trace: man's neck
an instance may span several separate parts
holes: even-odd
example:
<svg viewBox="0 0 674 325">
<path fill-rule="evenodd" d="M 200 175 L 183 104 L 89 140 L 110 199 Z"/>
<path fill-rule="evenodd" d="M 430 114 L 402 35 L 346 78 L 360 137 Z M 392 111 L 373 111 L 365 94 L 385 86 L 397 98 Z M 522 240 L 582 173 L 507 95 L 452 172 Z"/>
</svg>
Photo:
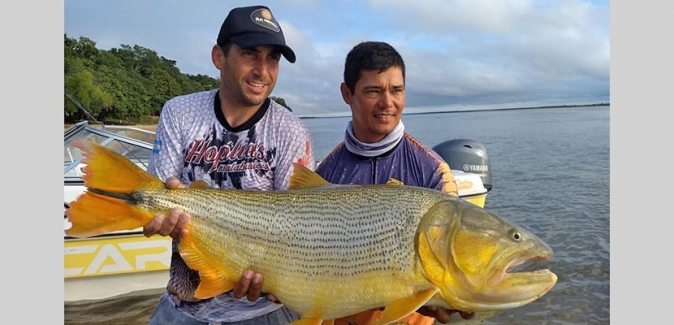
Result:
<svg viewBox="0 0 674 325">
<path fill-rule="evenodd" d="M 231 128 L 236 128 L 248 121 L 254 116 L 256 112 L 260 109 L 261 105 L 247 106 L 236 105 L 229 101 L 224 96 L 222 92 L 220 92 L 219 95 L 221 106 L 220 108 L 223 114 L 225 119 Z"/>
</svg>

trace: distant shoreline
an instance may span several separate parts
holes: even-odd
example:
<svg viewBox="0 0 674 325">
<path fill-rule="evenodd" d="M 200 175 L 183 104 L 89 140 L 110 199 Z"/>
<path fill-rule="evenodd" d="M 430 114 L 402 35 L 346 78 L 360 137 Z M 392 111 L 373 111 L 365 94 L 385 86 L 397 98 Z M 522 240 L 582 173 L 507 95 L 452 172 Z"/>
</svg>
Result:
<svg viewBox="0 0 674 325">
<path fill-rule="evenodd" d="M 502 108 L 492 108 L 476 109 L 454 110 L 441 110 L 433 111 L 417 112 L 403 113 L 403 115 L 419 115 L 428 114 L 451 113 L 478 112 L 496 111 L 513 110 L 536 109 L 564 108 L 591 107 L 610 106 L 610 103 L 598 103 L 596 104 L 570 105 L 558 105 L 544 106 L 524 107 Z M 344 112 L 343 115 L 339 115 L 309 116 L 300 116 L 300 119 L 331 118 L 341 118 L 350 116 L 350 112 Z"/>
<path fill-rule="evenodd" d="M 403 115 L 416 115 L 425 114 L 448 113 L 475 112 L 492 111 L 513 110 L 536 109 L 564 108 L 590 107 L 607 106 L 611 105 L 608 103 L 601 103 L 599 104 L 575 105 L 564 105 L 544 106 L 528 107 L 506 108 L 500 108 L 478 109 L 456 110 L 440 111 L 418 112 L 408 113 Z"/>
<path fill-rule="evenodd" d="M 565 105 L 543 106 L 529 107 L 507 108 L 498 108 L 478 109 L 456 110 L 419 112 L 403 113 L 403 115 L 415 115 L 430 114 L 453 113 L 473 112 L 494 111 L 513 110 L 536 109 L 563 108 L 589 107 L 610 106 L 610 104 L 608 103 L 597 103 L 599 104 L 576 105 Z M 345 111 L 344 115 L 330 116 L 332 115 L 322 116 L 300 116 L 299 119 L 333 118 L 337 118 L 350 117 L 350 113 Z M 129 124 L 128 126 L 134 127 L 154 132 L 156 132 L 157 124 Z M 73 125 L 72 123 L 65 123 L 64 128 L 66 129 Z"/>
</svg>

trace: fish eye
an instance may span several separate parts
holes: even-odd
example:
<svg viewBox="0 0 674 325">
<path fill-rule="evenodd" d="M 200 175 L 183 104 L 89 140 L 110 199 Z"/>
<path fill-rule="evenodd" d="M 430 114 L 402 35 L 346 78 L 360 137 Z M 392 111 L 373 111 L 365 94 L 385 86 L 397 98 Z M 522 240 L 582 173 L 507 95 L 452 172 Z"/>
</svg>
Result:
<svg viewBox="0 0 674 325">
<path fill-rule="evenodd" d="M 522 241 L 523 237 L 521 233 L 515 229 L 511 229 L 509 233 L 511 239 L 517 242 Z"/>
</svg>

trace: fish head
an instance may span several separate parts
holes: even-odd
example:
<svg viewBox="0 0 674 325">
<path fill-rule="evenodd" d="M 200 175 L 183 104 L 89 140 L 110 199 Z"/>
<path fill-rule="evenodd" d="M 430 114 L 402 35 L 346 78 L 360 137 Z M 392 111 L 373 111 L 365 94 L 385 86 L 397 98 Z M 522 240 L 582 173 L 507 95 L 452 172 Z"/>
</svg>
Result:
<svg viewBox="0 0 674 325">
<path fill-rule="evenodd" d="M 438 203 L 425 214 L 420 223 L 417 234 L 417 245 L 420 262 L 428 280 L 439 288 L 441 297 L 448 307 L 469 311 L 489 311 L 513 308 L 525 305 L 539 298 L 553 287 L 557 280 L 557 275 L 546 269 L 532 270 L 515 270 L 516 267 L 549 260 L 553 255 L 552 249 L 534 234 L 471 203 L 458 199 Z"/>
</svg>

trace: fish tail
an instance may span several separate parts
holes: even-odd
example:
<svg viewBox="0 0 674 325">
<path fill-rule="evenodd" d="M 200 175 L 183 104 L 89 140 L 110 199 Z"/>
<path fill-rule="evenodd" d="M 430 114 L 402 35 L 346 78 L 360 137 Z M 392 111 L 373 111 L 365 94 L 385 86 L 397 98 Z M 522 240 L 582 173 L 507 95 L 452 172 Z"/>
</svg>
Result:
<svg viewBox="0 0 674 325">
<path fill-rule="evenodd" d="M 88 188 L 94 188 L 103 191 L 114 193 L 130 193 L 142 187 L 147 187 L 148 183 L 155 183 L 154 188 L 164 188 L 164 184 L 158 179 L 136 165 L 123 156 L 107 148 L 96 143 L 80 139 L 72 141 L 73 146 L 81 150 L 84 157 L 83 163 L 87 165 L 82 169 L 85 174 L 83 177 L 84 185 Z"/>
<path fill-rule="evenodd" d="M 164 182 L 151 175 L 124 157 L 102 146 L 92 142 L 81 140 L 76 140 L 71 144 L 80 149 L 85 157 L 83 161 L 86 165 L 83 169 L 85 174 L 83 178 L 87 191 L 78 197 L 65 212 L 72 226 L 65 231 L 66 235 L 76 237 L 88 237 L 108 232 L 135 229 L 143 226 L 149 223 L 156 213 L 138 206 L 132 194 L 140 189 L 148 190 L 165 188 Z"/>
<path fill-rule="evenodd" d="M 154 215 L 148 211 L 135 206 L 131 205 L 126 201 L 101 194 L 93 192 L 85 192 L 64 212 L 73 226 L 65 231 L 66 235 L 74 237 L 88 237 L 110 232 L 122 230 L 131 230 L 141 227 L 150 222 Z"/>
</svg>

